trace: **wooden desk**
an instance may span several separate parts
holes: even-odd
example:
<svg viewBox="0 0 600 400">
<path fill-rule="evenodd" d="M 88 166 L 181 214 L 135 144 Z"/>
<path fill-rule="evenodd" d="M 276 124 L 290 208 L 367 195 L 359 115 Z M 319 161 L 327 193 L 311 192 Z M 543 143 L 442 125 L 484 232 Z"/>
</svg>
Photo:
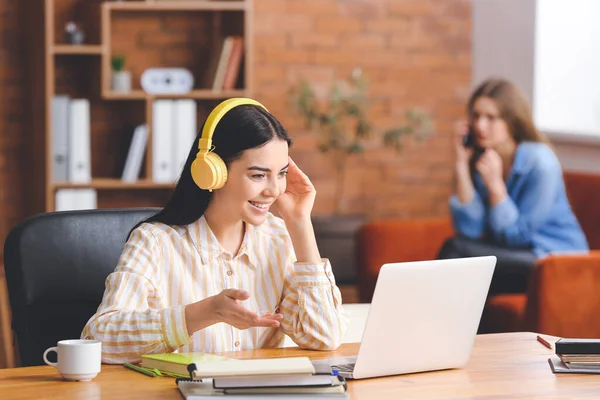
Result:
<svg viewBox="0 0 600 400">
<path fill-rule="evenodd" d="M 414 374 L 349 382 L 348 392 L 351 400 L 372 399 L 389 399 L 408 398 L 412 399 L 503 398 L 552 398 L 579 399 L 600 397 L 600 375 L 553 375 L 546 360 L 553 352 L 539 343 L 534 333 L 506 333 L 504 334 L 482 335 L 477 337 L 469 364 L 465 369 Z M 63 382 L 54 368 L 48 366 L 20 368 L 0 370 L 0 398 L 5 399 L 56 399 L 182 399 L 173 379 L 167 378 L 151 378 L 121 366 L 103 365 L 101 373 L 92 382 Z M 273 357 L 307 355 L 312 358 L 322 358 L 355 354 L 359 344 L 345 344 L 336 352 L 319 352 L 300 350 L 296 348 L 247 351 L 236 353 L 237 358 Z M 556 338 L 547 337 L 552 343 Z"/>
</svg>

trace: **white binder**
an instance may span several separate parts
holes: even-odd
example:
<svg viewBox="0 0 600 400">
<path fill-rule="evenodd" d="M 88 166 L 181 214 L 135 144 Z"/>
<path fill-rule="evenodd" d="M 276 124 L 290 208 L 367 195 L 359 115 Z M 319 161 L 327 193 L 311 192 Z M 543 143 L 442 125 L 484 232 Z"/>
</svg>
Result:
<svg viewBox="0 0 600 400">
<path fill-rule="evenodd" d="M 156 100 L 153 104 L 152 131 L 152 171 L 153 181 L 157 183 L 173 183 L 173 148 L 172 144 L 173 138 L 172 131 L 173 121 L 173 110 L 174 108 L 172 100 Z"/>
<path fill-rule="evenodd" d="M 69 169 L 68 171 L 69 181 L 75 183 L 89 183 L 91 180 L 91 161 L 90 138 L 90 105 L 88 99 L 74 99 L 70 101 L 69 114 L 69 146 L 68 163 Z"/>
<path fill-rule="evenodd" d="M 56 191 L 55 200 L 55 210 L 58 211 L 83 210 L 92 209 L 97 209 L 97 194 L 95 189 L 60 189 Z"/>
<path fill-rule="evenodd" d="M 196 104 L 194 100 L 188 99 L 174 100 L 173 137 L 173 163 L 172 180 L 177 181 L 180 176 L 195 138 L 197 126 L 196 119 Z"/>
<path fill-rule="evenodd" d="M 51 110 L 52 108 L 51 116 L 52 120 L 51 124 L 52 128 L 51 134 L 52 152 L 52 162 L 53 180 L 56 182 L 68 181 L 68 154 L 69 150 L 68 146 L 69 124 L 69 106 L 70 100 L 69 96 L 63 95 L 56 95 L 52 97 Z"/>
</svg>

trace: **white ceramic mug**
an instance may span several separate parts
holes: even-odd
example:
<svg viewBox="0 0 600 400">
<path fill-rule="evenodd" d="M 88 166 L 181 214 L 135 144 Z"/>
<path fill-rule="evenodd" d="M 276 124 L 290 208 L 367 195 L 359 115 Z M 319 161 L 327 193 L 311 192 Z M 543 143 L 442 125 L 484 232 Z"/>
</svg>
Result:
<svg viewBox="0 0 600 400">
<path fill-rule="evenodd" d="M 101 370 L 101 366 L 102 342 L 95 340 L 75 339 L 73 340 L 63 340 L 58 342 L 56 347 L 49 348 L 43 353 L 43 358 L 46 363 L 57 368 L 64 379 L 72 381 L 88 381 L 94 378 Z M 55 363 L 48 361 L 47 354 L 53 351 L 57 353 L 57 362 Z"/>
</svg>

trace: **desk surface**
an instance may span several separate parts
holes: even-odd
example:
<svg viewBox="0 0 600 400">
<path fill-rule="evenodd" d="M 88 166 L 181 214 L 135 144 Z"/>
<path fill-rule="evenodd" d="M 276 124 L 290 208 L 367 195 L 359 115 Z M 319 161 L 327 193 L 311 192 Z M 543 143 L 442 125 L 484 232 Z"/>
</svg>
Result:
<svg viewBox="0 0 600 400">
<path fill-rule="evenodd" d="M 600 375 L 573 375 L 569 374 L 553 375 L 546 360 L 554 352 L 537 341 L 534 333 L 505 333 L 478 336 L 468 365 L 463 369 L 451 370 L 354 381 L 349 381 L 348 394 L 352 400 L 371 399 L 393 399 L 402 398 L 418 399 L 495 398 L 596 398 L 600 398 Z M 0 370 L 0 396 L 4 399 L 166 399 L 182 399 L 172 378 L 151 378 L 120 366 L 103 364 L 101 373 L 91 382 L 66 382 L 61 380 L 57 371 L 49 366 L 18 368 Z M 246 351 L 226 354 L 240 358 L 259 358 L 306 355 L 314 359 L 352 355 L 356 354 L 359 344 L 346 344 L 334 352 L 319 352 L 302 350 L 295 348 Z M 554 342 L 554 338 L 548 337 L 549 341 Z"/>
</svg>

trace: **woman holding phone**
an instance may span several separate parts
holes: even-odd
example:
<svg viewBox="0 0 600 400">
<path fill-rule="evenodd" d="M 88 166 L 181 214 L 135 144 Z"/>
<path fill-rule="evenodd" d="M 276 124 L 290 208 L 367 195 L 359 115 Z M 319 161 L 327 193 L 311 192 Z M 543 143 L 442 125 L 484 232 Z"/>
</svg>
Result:
<svg viewBox="0 0 600 400">
<path fill-rule="evenodd" d="M 456 192 L 450 199 L 450 209 L 456 236 L 446 241 L 438 254 L 439 259 L 491 255 L 495 255 L 498 261 L 490 289 L 490 293 L 520 293 L 526 290 L 529 275 L 536 260 L 554 252 L 577 251 L 588 251 L 587 241 L 571 208 L 566 193 L 560 163 L 545 137 L 535 128 L 530 107 L 522 92 L 512 83 L 503 79 L 490 79 L 481 83 L 473 92 L 467 104 L 468 120 L 458 124 L 454 142 L 456 156 L 455 169 Z"/>
</svg>

